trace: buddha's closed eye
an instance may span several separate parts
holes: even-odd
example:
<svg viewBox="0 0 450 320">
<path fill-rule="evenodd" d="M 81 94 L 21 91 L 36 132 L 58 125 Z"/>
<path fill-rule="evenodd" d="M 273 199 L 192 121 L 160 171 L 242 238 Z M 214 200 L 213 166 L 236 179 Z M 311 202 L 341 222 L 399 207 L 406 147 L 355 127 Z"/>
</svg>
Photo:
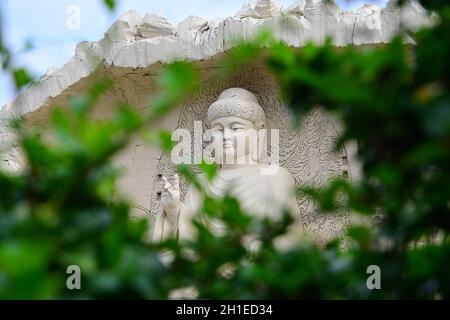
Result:
<svg viewBox="0 0 450 320">
<path fill-rule="evenodd" d="M 221 133 L 223 132 L 223 128 L 219 127 L 213 127 L 212 129 L 213 133 Z"/>
</svg>

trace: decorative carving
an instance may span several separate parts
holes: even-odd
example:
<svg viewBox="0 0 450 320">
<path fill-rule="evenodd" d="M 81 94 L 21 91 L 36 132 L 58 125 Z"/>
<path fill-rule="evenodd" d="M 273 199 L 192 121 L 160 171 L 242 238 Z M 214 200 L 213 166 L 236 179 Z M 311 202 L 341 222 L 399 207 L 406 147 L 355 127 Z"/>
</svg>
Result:
<svg viewBox="0 0 450 320">
<path fill-rule="evenodd" d="M 349 169 L 345 148 L 339 153 L 333 151 L 333 146 L 339 131 L 337 123 L 325 112 L 318 107 L 303 119 L 299 128 L 293 128 L 293 119 L 277 97 L 277 88 L 275 80 L 262 69 L 248 66 L 227 80 L 221 81 L 215 78 L 208 79 L 201 84 L 196 92 L 182 107 L 177 127 L 188 129 L 193 132 L 193 120 L 205 120 L 208 108 L 218 97 L 223 90 L 232 87 L 239 87 L 247 89 L 257 95 L 266 115 L 267 127 L 279 129 L 280 145 L 280 166 L 289 170 L 298 186 L 311 185 L 320 186 L 324 185 L 334 177 L 341 175 L 348 176 Z M 343 234 L 343 229 L 350 221 L 349 213 L 323 214 L 318 214 L 314 204 L 310 199 L 297 197 L 299 212 L 305 233 L 321 244 Z M 157 175 L 155 179 L 155 186 L 160 186 L 160 179 L 161 175 L 172 177 L 175 171 L 169 155 L 163 154 L 157 166 Z M 163 210 L 160 204 L 160 191 L 157 190 L 152 196 L 151 207 L 151 212 L 155 217 Z M 184 179 L 180 179 L 180 188 L 181 200 L 184 200 L 188 185 Z M 193 172 L 200 173 L 195 167 Z"/>
</svg>

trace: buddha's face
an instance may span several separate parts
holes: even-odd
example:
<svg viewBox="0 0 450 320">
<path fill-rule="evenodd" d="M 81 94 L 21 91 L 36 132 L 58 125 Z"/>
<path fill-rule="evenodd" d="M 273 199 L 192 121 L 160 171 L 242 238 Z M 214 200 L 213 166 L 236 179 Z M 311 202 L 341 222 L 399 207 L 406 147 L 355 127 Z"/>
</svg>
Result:
<svg viewBox="0 0 450 320">
<path fill-rule="evenodd" d="M 214 119 L 211 123 L 211 130 L 215 143 L 216 161 L 221 164 L 249 164 L 253 163 L 257 160 L 251 155 L 254 154 L 258 145 L 258 132 L 253 122 L 234 116 L 226 116 Z"/>
</svg>

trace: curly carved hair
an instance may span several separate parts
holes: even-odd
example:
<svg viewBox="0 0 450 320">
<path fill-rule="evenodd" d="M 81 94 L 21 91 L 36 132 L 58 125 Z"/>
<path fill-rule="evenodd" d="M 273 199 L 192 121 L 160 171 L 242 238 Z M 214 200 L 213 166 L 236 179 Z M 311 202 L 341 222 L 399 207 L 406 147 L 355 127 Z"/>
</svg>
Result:
<svg viewBox="0 0 450 320">
<path fill-rule="evenodd" d="M 220 117 L 234 116 L 253 122 L 257 128 L 265 127 L 265 115 L 261 106 L 259 105 L 257 97 L 250 91 L 240 88 L 230 88 L 223 91 L 219 96 L 218 100 L 211 104 L 208 110 L 206 118 L 207 124 L 210 125 L 213 120 Z"/>
</svg>

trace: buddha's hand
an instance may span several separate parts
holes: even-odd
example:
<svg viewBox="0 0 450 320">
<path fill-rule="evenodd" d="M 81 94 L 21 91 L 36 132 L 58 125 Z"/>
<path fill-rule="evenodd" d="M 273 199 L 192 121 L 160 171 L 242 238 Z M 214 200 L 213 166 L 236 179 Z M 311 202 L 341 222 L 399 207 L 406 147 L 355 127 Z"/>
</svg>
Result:
<svg viewBox="0 0 450 320">
<path fill-rule="evenodd" d="M 162 178 L 162 185 L 161 202 L 164 208 L 169 223 L 175 225 L 177 221 L 180 208 L 181 204 L 180 200 L 179 179 L 178 174 L 173 175 L 173 183 L 172 185 L 164 175 Z"/>
</svg>

